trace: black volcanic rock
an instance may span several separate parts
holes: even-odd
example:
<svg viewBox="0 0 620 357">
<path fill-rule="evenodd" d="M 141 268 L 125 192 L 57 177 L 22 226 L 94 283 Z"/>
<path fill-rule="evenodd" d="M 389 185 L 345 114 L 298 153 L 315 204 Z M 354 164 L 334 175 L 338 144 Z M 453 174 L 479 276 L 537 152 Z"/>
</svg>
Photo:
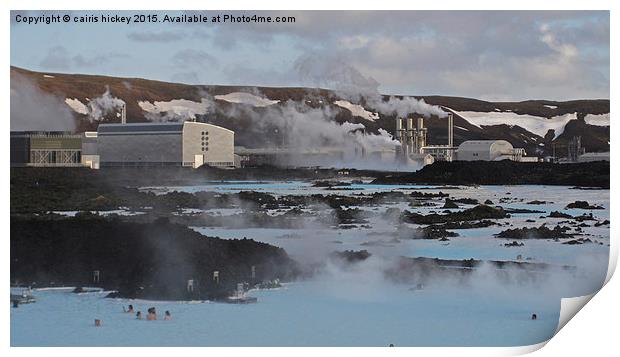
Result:
<svg viewBox="0 0 620 357">
<path fill-rule="evenodd" d="M 473 273 L 475 269 L 484 266 L 491 266 L 498 276 L 502 276 L 501 269 L 511 269 L 514 273 L 521 274 L 529 279 L 536 279 L 538 272 L 547 271 L 551 269 L 567 271 L 575 271 L 575 266 L 558 266 L 542 263 L 521 262 L 507 261 L 496 261 L 490 260 L 486 261 L 470 259 L 462 260 L 455 260 L 434 258 L 418 257 L 413 258 L 407 257 L 400 257 L 395 264 L 386 270 L 384 274 L 388 279 L 403 283 L 418 283 L 429 284 L 442 277 L 465 277 Z"/>
<path fill-rule="evenodd" d="M 424 199 L 439 198 L 448 197 L 449 195 L 440 191 L 436 193 L 431 192 L 427 192 L 413 191 L 410 195 L 411 197 L 419 199 Z"/>
<path fill-rule="evenodd" d="M 548 217 L 553 218 L 558 218 L 573 219 L 574 217 L 572 215 L 565 213 L 557 211 L 552 211 L 548 216 Z"/>
<path fill-rule="evenodd" d="M 449 222 L 441 224 L 436 224 L 427 227 L 435 227 L 447 229 L 463 229 L 482 228 L 491 226 L 500 224 L 492 221 L 484 219 L 479 221 L 463 221 Z"/>
<path fill-rule="evenodd" d="M 543 225 L 539 227 L 528 227 L 512 229 L 505 230 L 495 235 L 496 237 L 501 238 L 526 239 L 544 239 L 565 238 L 569 238 L 574 235 L 566 232 L 570 229 L 566 227 L 555 226 L 554 229 L 550 229 L 544 225 Z"/>
<path fill-rule="evenodd" d="M 99 218 L 89 219 L 76 218 L 56 220 L 11 217 L 11 279 L 38 286 L 98 286 L 111 290 L 117 290 L 119 297 L 174 300 L 197 299 L 211 299 L 224 297 L 234 291 L 237 283 L 244 282 L 250 283 L 276 279 L 289 280 L 298 275 L 299 268 L 283 249 L 251 240 L 226 240 L 204 236 L 184 226 L 168 223 L 167 219 L 162 219 L 150 224 L 140 224 Z M 194 292 L 187 292 L 187 280 L 194 280 Z M 100 282 L 93 281 L 93 271 L 99 271 Z M 251 281 L 251 266 L 255 266 L 256 276 L 255 281 Z M 219 271 L 219 283 L 213 280 L 213 271 Z"/>
<path fill-rule="evenodd" d="M 449 231 L 444 228 L 436 226 L 428 226 L 428 227 L 417 229 L 414 235 L 414 239 L 437 239 L 441 241 L 447 240 L 448 237 L 458 237 L 459 235 L 458 233 Z"/>
<path fill-rule="evenodd" d="M 609 225 L 610 223 L 610 221 L 608 220 L 603 220 L 605 221 L 595 223 L 594 225 L 595 227 L 599 227 L 605 225 Z"/>
<path fill-rule="evenodd" d="M 594 205 L 590 205 L 587 201 L 576 201 L 571 203 L 570 203 L 565 207 L 568 209 L 578 209 L 595 210 L 604 209 L 603 207 Z"/>
<path fill-rule="evenodd" d="M 509 217 L 503 209 L 484 205 L 480 205 L 458 212 L 452 212 L 444 215 L 436 214 L 436 213 L 425 215 L 405 211 L 401 217 L 402 221 L 404 222 L 420 224 L 433 224 L 466 221 L 476 221 L 486 219 L 500 219 Z"/>
<path fill-rule="evenodd" d="M 441 208 L 446 209 L 452 209 L 459 208 L 459 206 L 452 200 L 448 198 L 446 198 L 444 206 Z"/>
<path fill-rule="evenodd" d="M 479 204 L 478 200 L 477 199 L 467 198 L 461 198 L 459 199 L 452 199 L 454 203 L 455 202 L 458 203 L 471 205 L 475 205 Z"/>
<path fill-rule="evenodd" d="M 355 251 L 353 250 L 346 250 L 344 251 L 335 251 L 329 254 L 332 260 L 338 260 L 343 261 L 349 263 L 353 263 L 366 260 L 372 255 L 366 250 Z"/>
<path fill-rule="evenodd" d="M 511 214 L 515 214 L 524 213 L 528 214 L 535 213 L 546 213 L 543 211 L 538 210 L 534 210 L 519 208 L 504 208 L 505 212 Z"/>
<path fill-rule="evenodd" d="M 586 243 L 592 243 L 592 240 L 588 238 L 578 238 L 580 239 L 576 239 L 564 242 L 561 244 L 570 245 L 580 245 Z"/>
<path fill-rule="evenodd" d="M 597 162 L 566 164 L 517 162 L 507 160 L 503 161 L 457 161 L 451 162 L 439 161 L 424 167 L 418 171 L 412 173 L 400 175 L 390 175 L 376 179 L 371 183 L 378 184 L 419 184 L 482 185 L 560 185 L 610 188 L 610 163 L 602 161 Z"/>
</svg>

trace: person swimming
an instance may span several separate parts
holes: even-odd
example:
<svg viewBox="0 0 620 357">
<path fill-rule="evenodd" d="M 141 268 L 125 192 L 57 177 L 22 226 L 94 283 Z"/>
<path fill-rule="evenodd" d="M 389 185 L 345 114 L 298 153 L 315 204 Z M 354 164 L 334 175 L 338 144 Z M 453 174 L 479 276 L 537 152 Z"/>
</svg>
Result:
<svg viewBox="0 0 620 357">
<path fill-rule="evenodd" d="M 136 314 L 136 319 L 142 320 L 140 319 L 142 319 L 142 315 L 141 311 L 138 311 Z"/>
<path fill-rule="evenodd" d="M 171 315 L 169 311 L 167 311 L 169 310 L 165 311 L 165 315 L 164 320 L 171 320 Z"/>
<path fill-rule="evenodd" d="M 123 308 L 124 312 L 131 313 L 135 312 L 134 311 L 134 308 L 132 304 L 129 304 L 127 309 L 125 309 L 124 305 Z"/>
<path fill-rule="evenodd" d="M 156 320 L 156 309 L 153 307 L 152 307 L 148 309 L 147 321 L 148 320 Z"/>
</svg>

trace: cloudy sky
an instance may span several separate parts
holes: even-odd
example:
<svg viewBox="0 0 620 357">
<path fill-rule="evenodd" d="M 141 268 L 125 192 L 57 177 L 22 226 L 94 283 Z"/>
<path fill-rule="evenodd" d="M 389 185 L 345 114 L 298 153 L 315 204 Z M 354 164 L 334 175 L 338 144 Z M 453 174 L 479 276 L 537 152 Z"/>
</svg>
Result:
<svg viewBox="0 0 620 357">
<path fill-rule="evenodd" d="M 356 70 L 337 75 L 360 76 L 363 83 L 378 83 L 380 93 L 395 94 L 464 96 L 488 100 L 500 100 L 609 98 L 610 17 L 607 11 L 391 11 L 249 12 L 245 14 L 296 16 L 295 24 L 73 24 L 29 25 L 15 22 L 16 11 L 11 13 L 11 65 L 38 71 L 99 74 L 198 84 L 230 84 L 268 86 L 335 86 L 330 80 L 332 65 L 345 64 Z M 104 12 L 108 14 L 128 15 L 132 12 Z M 159 12 L 159 16 L 181 14 L 172 12 Z M 75 13 L 71 15 L 100 14 L 100 12 Z M 203 14 L 214 16 L 219 12 L 209 11 Z M 309 63 L 314 65 L 311 71 L 306 70 Z"/>
</svg>

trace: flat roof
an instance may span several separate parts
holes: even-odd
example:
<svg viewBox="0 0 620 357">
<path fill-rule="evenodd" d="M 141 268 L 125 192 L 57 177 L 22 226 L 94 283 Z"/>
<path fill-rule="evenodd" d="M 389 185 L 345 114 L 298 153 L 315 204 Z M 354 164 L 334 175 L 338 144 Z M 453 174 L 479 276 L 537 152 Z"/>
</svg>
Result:
<svg viewBox="0 0 620 357">
<path fill-rule="evenodd" d="M 99 124 L 97 132 L 100 133 L 113 133 L 136 132 L 182 132 L 184 123 L 180 122 L 174 123 L 167 122 L 165 123 L 131 123 L 123 124 L 117 123 L 103 124 Z"/>
<path fill-rule="evenodd" d="M 10 134 L 12 136 L 26 136 L 30 137 L 35 136 L 39 136 L 54 137 L 63 136 L 68 137 L 79 136 L 79 134 L 76 134 L 70 131 L 11 131 Z"/>
</svg>

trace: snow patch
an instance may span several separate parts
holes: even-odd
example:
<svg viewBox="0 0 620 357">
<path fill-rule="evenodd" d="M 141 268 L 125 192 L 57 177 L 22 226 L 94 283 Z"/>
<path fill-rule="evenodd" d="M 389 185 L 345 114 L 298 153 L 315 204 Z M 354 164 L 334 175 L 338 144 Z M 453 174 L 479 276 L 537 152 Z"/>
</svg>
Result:
<svg viewBox="0 0 620 357">
<path fill-rule="evenodd" d="M 165 113 L 169 113 L 175 116 L 184 117 L 195 119 L 196 114 L 203 115 L 208 112 L 209 102 L 206 98 L 201 98 L 201 102 L 197 102 L 185 99 L 176 99 L 169 101 L 156 101 L 152 103 L 148 101 L 139 101 L 138 104 L 143 111 L 154 114 Z"/>
<path fill-rule="evenodd" d="M 255 107 L 264 107 L 279 103 L 279 100 L 272 100 L 249 93 L 241 92 L 234 92 L 224 95 L 216 95 L 214 99 L 226 101 L 230 103 L 243 104 L 251 105 Z"/>
<path fill-rule="evenodd" d="M 357 116 L 370 121 L 374 121 L 380 118 L 378 113 L 374 113 L 370 112 L 365 109 L 360 105 L 351 103 L 347 101 L 342 100 L 338 100 L 333 103 L 338 106 L 349 110 L 353 116 Z"/>
<path fill-rule="evenodd" d="M 89 111 L 86 105 L 82 103 L 79 99 L 75 98 L 71 99 L 72 98 L 65 98 L 65 103 L 74 111 L 81 114 L 88 115 Z"/>
<path fill-rule="evenodd" d="M 43 77 L 46 78 L 55 78 L 55 76 L 44 74 Z"/>
<path fill-rule="evenodd" d="M 457 126 L 453 126 L 456 128 L 461 129 L 459 130 L 469 131 L 469 129 L 463 127 Z"/>
<path fill-rule="evenodd" d="M 484 126 L 503 125 L 518 126 L 528 131 L 541 137 L 545 136 L 549 129 L 555 130 L 555 138 L 562 134 L 566 125 L 569 121 L 577 119 L 577 113 L 571 113 L 560 116 L 555 116 L 551 118 L 547 118 L 528 115 L 520 115 L 510 112 L 477 112 L 466 111 L 462 112 L 455 112 L 470 123 L 480 128 Z"/>
<path fill-rule="evenodd" d="M 552 105 L 544 105 L 544 107 L 551 109 L 556 109 L 559 107 Z"/>
<path fill-rule="evenodd" d="M 610 115 L 611 114 L 608 113 L 604 114 L 587 114 L 584 119 L 586 123 L 590 125 L 603 126 L 610 126 Z"/>
</svg>

